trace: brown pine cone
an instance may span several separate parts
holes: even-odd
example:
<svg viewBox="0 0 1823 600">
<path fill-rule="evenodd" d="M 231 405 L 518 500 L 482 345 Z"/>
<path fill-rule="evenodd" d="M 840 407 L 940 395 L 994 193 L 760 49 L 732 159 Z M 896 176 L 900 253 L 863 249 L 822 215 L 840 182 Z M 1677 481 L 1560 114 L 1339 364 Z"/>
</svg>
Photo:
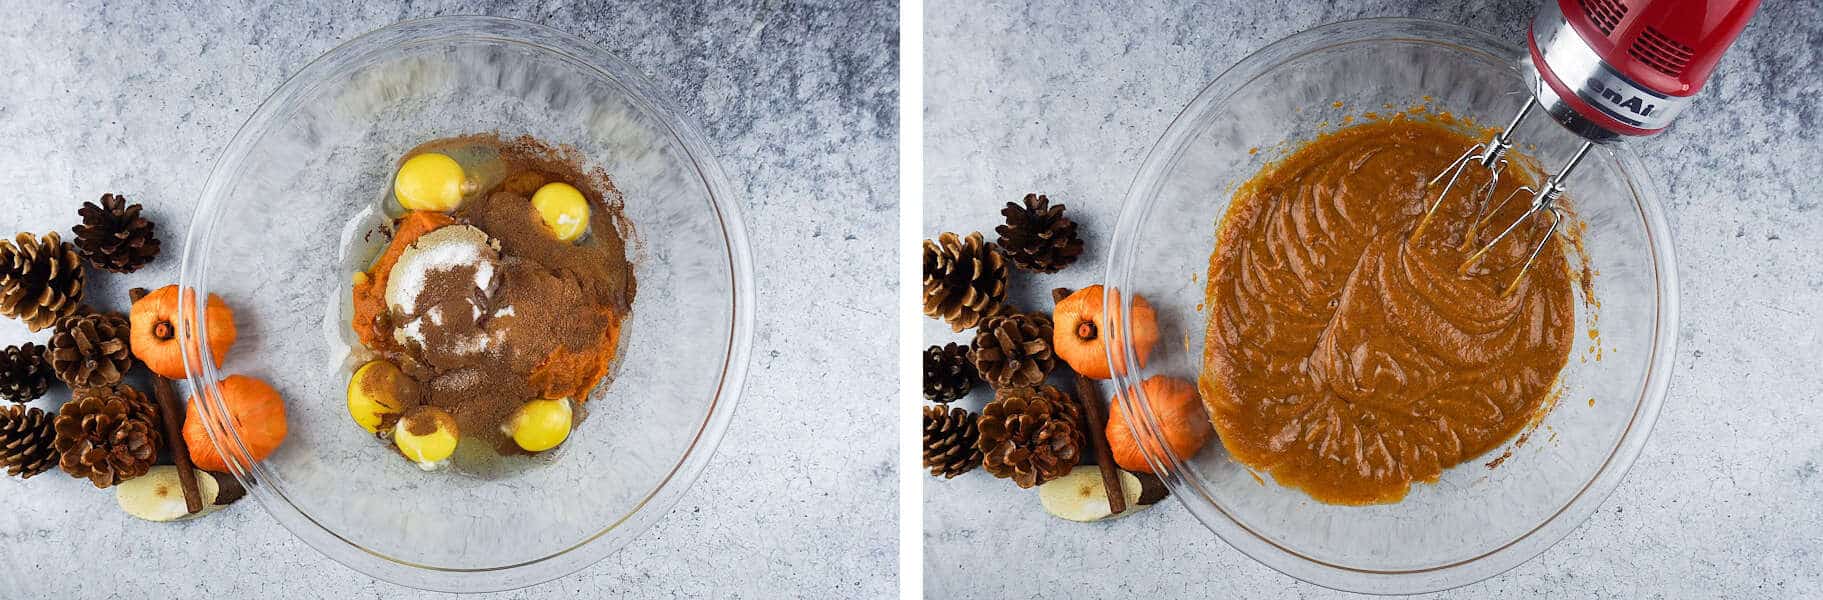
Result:
<svg viewBox="0 0 1823 600">
<path fill-rule="evenodd" d="M 120 382 L 122 377 L 134 364 L 129 347 L 130 327 L 127 319 L 116 313 L 91 313 L 64 317 L 58 321 L 56 330 L 49 342 L 48 354 L 50 365 L 58 378 L 75 390 L 92 387 L 110 386 Z"/>
<path fill-rule="evenodd" d="M 923 455 L 923 465 L 930 470 L 931 475 L 952 479 L 981 465 L 982 455 L 977 445 L 979 434 L 976 415 L 960 407 L 947 409 L 943 406 L 926 406 L 924 410 Z"/>
<path fill-rule="evenodd" d="M 28 233 L 19 233 L 14 241 L 0 240 L 0 315 L 22 320 L 30 330 L 36 332 L 52 325 L 58 318 L 74 313 L 83 298 L 85 276 L 81 261 L 74 246 L 62 241 L 55 231 L 38 238 Z"/>
<path fill-rule="evenodd" d="M 1021 488 L 1030 488 L 1069 473 L 1079 462 L 1086 438 L 1079 406 L 1066 394 L 1054 387 L 1053 386 L 1006 388 L 997 391 L 996 399 L 984 408 L 977 422 L 979 433 L 978 447 L 982 452 L 984 469 L 997 477 L 1013 479 Z"/>
<path fill-rule="evenodd" d="M 923 306 L 925 315 L 945 320 L 957 332 L 974 327 L 984 318 L 997 314 L 1006 295 L 1008 269 L 1003 255 L 977 232 L 965 238 L 946 232 L 936 240 L 925 240 L 923 247 Z"/>
<path fill-rule="evenodd" d="M 129 273 L 137 270 L 154 259 L 160 252 L 160 242 L 156 237 L 154 223 L 141 216 L 142 206 L 138 204 L 127 205 L 125 195 L 103 194 L 100 205 L 86 201 L 78 211 L 83 223 L 73 228 L 77 249 L 96 267 L 119 273 Z"/>
<path fill-rule="evenodd" d="M 47 392 L 55 376 L 46 361 L 46 348 L 30 342 L 17 346 L 10 346 L 0 350 L 0 398 L 19 403 L 29 402 L 41 397 Z"/>
<path fill-rule="evenodd" d="M 1002 212 L 1006 222 L 994 230 L 999 234 L 997 244 L 1012 262 L 1022 269 L 1044 273 L 1054 273 L 1072 264 L 1083 253 L 1083 243 L 1077 233 L 1076 224 L 1064 214 L 1065 204 L 1050 205 L 1047 195 L 1026 194 L 1021 203 L 1008 202 Z"/>
<path fill-rule="evenodd" d="M 54 446 L 53 416 L 37 408 L 18 405 L 0 407 L 0 466 L 4 466 L 8 475 L 27 479 L 57 466 L 59 455 Z"/>
<path fill-rule="evenodd" d="M 1053 325 L 1049 317 L 1040 313 L 1013 313 L 992 318 L 982 324 L 971 345 L 972 360 L 981 378 L 996 388 L 1036 386 L 1042 384 L 1046 376 L 1055 368 L 1056 360 L 1052 347 Z"/>
<path fill-rule="evenodd" d="M 923 352 L 923 387 L 925 399 L 939 403 L 946 403 L 965 397 L 971 390 L 978 374 L 969 356 L 969 347 L 951 342 L 943 346 L 931 346 Z"/>
<path fill-rule="evenodd" d="M 84 389 L 77 392 L 76 397 L 64 405 L 54 421 L 55 438 L 54 447 L 60 454 L 59 467 L 73 477 L 87 478 L 98 488 L 104 488 L 147 473 L 163 441 L 156 424 L 157 412 L 151 402 L 131 386 L 117 385 Z"/>
</svg>

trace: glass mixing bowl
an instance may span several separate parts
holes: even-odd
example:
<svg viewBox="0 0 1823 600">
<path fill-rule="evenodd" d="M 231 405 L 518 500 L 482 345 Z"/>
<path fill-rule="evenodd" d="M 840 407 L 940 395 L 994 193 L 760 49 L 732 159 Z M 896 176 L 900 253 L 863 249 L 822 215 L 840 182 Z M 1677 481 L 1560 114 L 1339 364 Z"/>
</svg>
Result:
<svg viewBox="0 0 1823 600">
<path fill-rule="evenodd" d="M 533 24 L 498 18 L 453 17 L 406 22 L 364 35 L 329 52 L 282 85 L 237 133 L 208 178 L 184 248 L 181 285 L 222 296 L 236 314 L 240 337 L 219 371 L 204 359 L 189 388 L 205 387 L 200 409 L 233 473 L 280 523 L 319 551 L 368 575 L 413 587 L 449 591 L 503 590 L 538 583 L 576 571 L 621 548 L 666 513 L 702 471 L 724 433 L 743 383 L 753 323 L 750 252 L 732 191 L 704 141 L 632 66 L 575 37 Z M 346 311 L 352 274 L 371 258 L 378 242 L 363 235 L 375 225 L 397 160 L 416 144 L 442 137 L 492 131 L 568 146 L 611 177 L 624 199 L 638 288 L 611 383 L 595 390 L 587 404 L 589 415 L 561 447 L 496 474 L 424 473 L 352 422 L 343 395 L 352 369 Z M 250 374 L 272 383 L 286 399 L 290 435 L 275 454 L 255 463 L 236 429 L 221 424 L 225 409 L 213 382 L 230 373 Z M 208 329 L 182 327 L 181 336 L 210 337 Z"/>
<path fill-rule="evenodd" d="M 1530 559 L 1577 527 L 1615 489 L 1643 446 L 1665 398 L 1675 342 L 1676 287 L 1669 226 L 1640 162 L 1622 145 L 1597 149 L 1567 183 L 1595 275 L 1593 304 L 1579 296 L 1576 332 L 1597 328 L 1599 338 L 1580 335 L 1560 379 L 1561 399 L 1525 445 L 1497 448 L 1489 454 L 1513 453 L 1499 468 L 1486 467 L 1487 455 L 1446 470 L 1436 484 L 1419 484 L 1398 504 L 1358 507 L 1326 505 L 1250 472 L 1214 442 L 1194 456 L 1179 456 L 1165 448 L 1146 455 L 1180 501 L 1218 536 L 1244 553 L 1286 574 L 1327 587 L 1369 593 L 1414 593 L 1444 589 L 1488 578 Z M 1346 22 L 1320 27 L 1279 41 L 1243 60 L 1204 89 L 1150 152 L 1130 189 L 1118 221 L 1106 277 L 1109 303 L 1120 300 L 1131 314 L 1129 291 L 1145 297 L 1156 310 L 1162 345 L 1145 368 L 1129 363 L 1115 383 L 1123 390 L 1156 373 L 1191 379 L 1199 375 L 1206 317 L 1204 281 L 1218 223 L 1228 209 L 1232 191 L 1276 155 L 1353 115 L 1422 103 L 1488 124 L 1503 125 L 1529 92 L 1518 62 L 1521 48 L 1480 32 L 1439 22 L 1393 19 Z M 1521 151 L 1554 165 L 1574 150 L 1577 140 L 1546 118 L 1534 118 L 1517 134 Z M 1121 400 L 1142 435 L 1159 439 L 1159 423 L 1142 396 L 1129 394 Z"/>
</svg>

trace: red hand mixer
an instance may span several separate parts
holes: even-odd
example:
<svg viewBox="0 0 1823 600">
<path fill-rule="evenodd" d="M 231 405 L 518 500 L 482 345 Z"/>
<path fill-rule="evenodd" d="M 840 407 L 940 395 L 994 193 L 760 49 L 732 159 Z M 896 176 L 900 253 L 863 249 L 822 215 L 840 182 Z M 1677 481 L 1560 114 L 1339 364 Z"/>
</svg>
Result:
<svg viewBox="0 0 1823 600">
<path fill-rule="evenodd" d="M 1465 260 L 1460 270 L 1465 273 L 1503 239 L 1537 215 L 1549 215 L 1549 227 L 1506 289 L 1510 293 L 1566 217 L 1555 202 L 1564 192 L 1564 182 L 1595 144 L 1629 136 L 1648 136 L 1662 131 L 1694 98 L 1758 6 L 1759 0 L 1548 0 L 1531 22 L 1527 43 L 1532 95 L 1500 133 L 1468 150 L 1427 184 L 1444 186 L 1411 236 L 1415 240 L 1467 169 L 1485 168 L 1488 178 L 1470 193 L 1475 206 L 1489 206 L 1516 129 L 1538 107 L 1585 142 L 1536 189 L 1521 187 L 1485 213 L 1491 217 L 1520 193 L 1531 194 L 1531 206 L 1517 219 Z"/>
</svg>

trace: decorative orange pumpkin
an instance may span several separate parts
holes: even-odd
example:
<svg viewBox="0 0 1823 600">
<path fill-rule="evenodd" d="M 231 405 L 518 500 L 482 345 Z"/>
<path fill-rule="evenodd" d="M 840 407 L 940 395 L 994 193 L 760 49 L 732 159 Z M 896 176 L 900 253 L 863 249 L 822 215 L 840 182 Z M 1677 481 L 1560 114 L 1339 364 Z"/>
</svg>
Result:
<svg viewBox="0 0 1823 600">
<path fill-rule="evenodd" d="M 169 285 L 150 293 L 133 303 L 129 316 L 131 326 L 130 347 L 133 354 L 153 372 L 168 379 L 181 380 L 187 377 L 182 352 L 177 337 L 179 306 L 183 307 L 182 319 L 195 323 L 194 290 L 188 289 L 180 296 L 177 285 Z M 236 339 L 237 332 L 231 311 L 218 295 L 209 294 L 202 325 L 207 331 L 212 361 L 217 368 L 221 367 L 228 351 Z M 200 330 L 191 326 L 192 335 L 189 346 L 192 356 L 198 356 L 196 340 Z M 192 371 L 199 371 L 200 363 L 192 363 Z"/>
<path fill-rule="evenodd" d="M 1179 457 L 1187 459 L 1193 456 L 1213 437 L 1214 431 L 1194 384 L 1157 374 L 1141 383 L 1145 399 L 1159 422 L 1164 434 L 1164 441 Z M 1152 469 L 1128 425 L 1122 402 L 1117 399 L 1112 405 L 1105 432 L 1114 459 L 1121 468 L 1131 471 L 1153 473 Z M 1159 451 L 1156 441 L 1152 441 L 1151 450 Z"/>
<path fill-rule="evenodd" d="M 221 397 L 232 420 L 231 426 L 255 461 L 263 460 L 281 445 L 288 432 L 284 403 L 277 391 L 265 382 L 245 375 L 231 375 L 218 384 Z M 192 396 L 188 401 L 182 433 L 192 461 L 197 468 L 217 472 L 228 472 L 227 464 L 207 435 L 196 397 Z"/>
<path fill-rule="evenodd" d="M 1053 346 L 1055 353 L 1080 375 L 1095 379 L 1109 379 L 1111 374 L 1108 364 L 1109 348 L 1114 350 L 1114 362 L 1124 375 L 1124 350 L 1119 338 L 1120 314 L 1117 305 L 1112 320 L 1103 313 L 1103 286 L 1098 284 L 1078 290 L 1056 304 L 1053 314 Z M 1144 297 L 1134 294 L 1131 325 L 1137 363 L 1143 367 L 1158 337 L 1155 313 Z"/>
</svg>

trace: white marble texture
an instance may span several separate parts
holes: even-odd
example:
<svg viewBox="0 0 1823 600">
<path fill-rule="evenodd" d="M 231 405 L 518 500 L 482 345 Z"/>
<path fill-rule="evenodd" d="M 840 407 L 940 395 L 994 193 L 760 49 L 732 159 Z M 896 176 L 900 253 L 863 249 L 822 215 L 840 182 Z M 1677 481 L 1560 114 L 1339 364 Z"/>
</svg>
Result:
<svg viewBox="0 0 1823 600">
<path fill-rule="evenodd" d="M 1665 135 L 1636 144 L 1668 202 L 1680 264 L 1682 321 L 1671 396 L 1646 449 L 1622 485 L 1583 526 L 1537 558 L 1490 580 L 1439 595 L 1448 598 L 1813 598 L 1823 593 L 1823 407 L 1823 338 L 1823 277 L 1816 264 L 1823 251 L 1823 187 L 1808 159 L 1823 149 L 1823 7 L 1811 2 L 1768 2 L 1696 105 Z M 1000 221 L 998 207 L 1028 191 L 1043 191 L 1067 205 L 1087 235 L 1086 264 L 1025 287 L 1023 303 L 1036 306 L 1053 285 L 1081 286 L 1097 279 L 1118 205 L 1144 154 L 1197 91 L 1228 66 L 1269 42 L 1322 23 L 1367 16 L 1417 16 L 1462 23 L 1520 40 L 1534 0 L 1278 2 L 988 2 L 933 0 L 926 4 L 925 232 L 988 230 Z M 976 472 L 953 481 L 926 480 L 924 585 L 930 598 L 1093 597 L 1333 598 L 1347 596 L 1283 576 L 1224 545 L 1179 505 L 1168 503 L 1127 519 L 1088 525 L 1063 522 L 1044 514 L 1035 495 Z M 926 321 L 927 344 L 963 340 L 934 321 Z"/>
<path fill-rule="evenodd" d="M 631 62 L 702 127 L 742 199 L 755 256 L 758 323 L 746 392 L 720 449 L 699 481 L 666 517 L 622 552 L 564 579 L 494 597 L 748 597 L 871 598 L 891 595 L 896 588 L 893 344 L 877 332 L 892 330 L 896 208 L 897 52 L 896 11 L 888 2 L 830 0 L 817 2 L 542 2 L 517 6 L 491 2 L 303 2 L 277 7 L 226 7 L 194 2 L 9 5 L 0 28 L 0 211 L 0 232 L 69 230 L 81 202 L 111 191 L 129 194 L 158 223 L 165 253 L 146 270 L 130 275 L 93 272 L 88 293 L 108 308 L 123 309 L 126 288 L 173 283 L 195 198 L 215 157 L 261 100 L 309 60 L 360 34 L 406 18 L 451 14 L 494 14 L 541 22 L 586 38 Z M 0 598 L 217 597 L 421 598 L 438 596 L 379 582 L 329 560 L 295 539 L 251 500 L 191 523 L 155 524 L 131 519 L 117 508 L 112 494 L 54 471 L 27 481 L 0 477 Z M 47 339 L 10 320 L 0 320 L 0 345 Z M 68 392 L 55 392 L 34 405 L 52 409 Z"/>
</svg>

